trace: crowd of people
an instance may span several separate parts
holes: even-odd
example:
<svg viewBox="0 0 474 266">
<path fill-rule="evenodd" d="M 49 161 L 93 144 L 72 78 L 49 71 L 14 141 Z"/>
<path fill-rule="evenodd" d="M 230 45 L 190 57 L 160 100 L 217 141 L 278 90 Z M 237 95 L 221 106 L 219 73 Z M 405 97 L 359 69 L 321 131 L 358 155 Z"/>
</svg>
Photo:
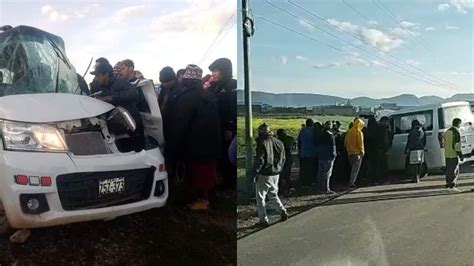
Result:
<svg viewBox="0 0 474 266">
<path fill-rule="evenodd" d="M 293 137 L 287 135 L 284 129 L 278 129 L 275 136 L 266 123 L 259 126 L 256 142 L 256 154 L 254 166 L 255 173 L 256 195 L 257 209 L 261 225 L 268 227 L 269 223 L 265 206 L 267 201 L 275 201 L 277 208 L 281 214 L 281 220 L 288 220 L 288 214 L 279 196 L 279 192 L 287 196 L 295 190 L 295 185 L 292 180 L 291 171 L 293 162 L 292 155 L 292 150 L 297 146 L 299 162 L 299 186 L 316 187 L 320 192 L 331 195 L 336 193 L 330 188 L 335 182 L 344 183 L 352 190 L 362 183 L 381 184 L 388 176 L 388 169 L 387 154 L 392 145 L 394 135 L 391 130 L 389 117 L 383 117 L 378 121 L 372 117 L 368 120 L 367 127 L 361 118 L 355 118 L 350 122 L 347 131 L 342 131 L 340 121 L 327 121 L 323 124 L 307 119 L 300 132 L 296 141 Z M 452 126 L 444 134 L 443 140 L 445 149 L 446 169 L 446 188 L 451 191 L 459 191 L 456 187 L 456 182 L 459 175 L 459 165 L 463 158 L 460 133 L 461 120 L 457 118 L 452 121 Z M 426 134 L 421 123 L 413 119 L 411 129 L 408 134 L 405 150 L 407 170 L 413 178 L 414 182 L 418 183 L 423 175 L 427 174 L 426 168 L 423 170 L 424 157 L 426 146 Z"/>
<path fill-rule="evenodd" d="M 157 98 L 162 117 L 165 143 L 163 148 L 170 189 L 169 200 L 174 204 L 186 203 L 192 210 L 208 210 L 213 193 L 219 184 L 225 190 L 235 191 L 236 177 L 236 166 L 232 155 L 229 151 L 232 142 L 236 135 L 236 112 L 237 107 L 236 80 L 232 78 L 232 62 L 226 58 L 221 58 L 216 60 L 209 66 L 210 76 L 203 79 L 203 71 L 198 65 L 190 64 L 176 72 L 170 66 L 165 67 L 159 72 L 160 88 Z M 95 63 L 94 70 L 90 73 L 95 76 L 89 87 L 82 78 L 78 77 L 81 90 L 84 94 L 126 109 L 135 120 L 136 128 L 130 135 L 128 146 L 129 150 L 141 151 L 145 148 L 146 140 L 141 112 L 150 112 L 150 108 L 140 87 L 140 82 L 145 79 L 142 73 L 136 69 L 133 61 L 129 59 L 123 60 L 112 66 L 106 58 L 98 58 Z"/>
</svg>

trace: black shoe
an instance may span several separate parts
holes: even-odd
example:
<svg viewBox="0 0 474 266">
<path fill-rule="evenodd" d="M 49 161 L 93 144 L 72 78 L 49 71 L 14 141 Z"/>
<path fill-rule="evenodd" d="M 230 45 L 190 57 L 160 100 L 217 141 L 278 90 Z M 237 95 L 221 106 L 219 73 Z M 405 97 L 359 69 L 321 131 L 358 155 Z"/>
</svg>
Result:
<svg viewBox="0 0 474 266">
<path fill-rule="evenodd" d="M 284 221 L 288 220 L 289 216 L 286 210 L 282 210 L 281 215 L 280 221 Z"/>
<path fill-rule="evenodd" d="M 266 227 L 270 226 L 270 225 L 269 221 L 260 221 L 257 225 L 257 226 L 262 227 Z"/>
</svg>

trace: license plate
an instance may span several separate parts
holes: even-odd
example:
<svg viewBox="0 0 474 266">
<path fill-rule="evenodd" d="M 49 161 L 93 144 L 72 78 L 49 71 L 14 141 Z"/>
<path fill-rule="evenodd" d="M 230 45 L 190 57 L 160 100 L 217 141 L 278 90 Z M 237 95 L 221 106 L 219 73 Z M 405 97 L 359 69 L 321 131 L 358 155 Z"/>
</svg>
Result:
<svg viewBox="0 0 474 266">
<path fill-rule="evenodd" d="M 125 181 L 124 177 L 119 177 L 121 178 L 117 178 L 107 179 L 99 181 L 99 195 L 104 195 L 123 192 L 125 189 Z"/>
</svg>

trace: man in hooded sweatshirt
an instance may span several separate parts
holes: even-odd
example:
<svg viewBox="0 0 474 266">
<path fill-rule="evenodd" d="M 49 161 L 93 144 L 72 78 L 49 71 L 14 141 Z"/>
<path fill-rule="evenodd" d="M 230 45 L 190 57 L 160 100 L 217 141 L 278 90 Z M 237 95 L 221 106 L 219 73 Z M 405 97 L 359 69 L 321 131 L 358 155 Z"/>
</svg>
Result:
<svg viewBox="0 0 474 266">
<path fill-rule="evenodd" d="M 407 158 L 411 169 L 414 175 L 414 182 L 419 183 L 422 169 L 423 158 L 423 154 L 426 144 L 426 135 L 422 127 L 422 126 L 418 120 L 413 120 L 411 129 L 408 136 L 407 144 L 405 150 L 405 154 L 407 154 Z M 414 163 L 412 156 L 416 155 L 413 153 L 420 151 L 422 155 L 417 159 L 420 159 L 418 163 Z"/>
<path fill-rule="evenodd" d="M 365 152 L 364 145 L 364 136 L 362 130 L 364 127 L 364 123 L 361 119 L 357 118 L 354 120 L 354 124 L 352 128 L 348 130 L 345 139 L 345 145 L 349 157 L 349 161 L 351 165 L 350 183 L 349 186 L 351 188 L 355 188 L 355 185 Z"/>
<path fill-rule="evenodd" d="M 278 187 L 279 175 L 283 169 L 285 162 L 285 148 L 283 142 L 274 137 L 268 126 L 264 123 L 258 127 L 258 133 L 255 162 L 254 167 L 256 178 L 256 193 L 257 209 L 260 221 L 260 225 L 265 226 L 269 225 L 266 208 L 266 198 L 268 197 L 269 201 L 273 200 L 276 202 L 276 206 L 281 214 L 281 220 L 283 221 L 288 219 L 288 214 L 279 197 L 278 196 Z"/>
<path fill-rule="evenodd" d="M 231 142 L 237 131 L 237 84 L 236 80 L 232 78 L 232 64 L 230 60 L 226 58 L 219 58 L 208 67 L 212 74 L 213 81 L 208 89 L 210 92 L 214 93 L 218 101 L 220 122 L 222 137 L 222 157 L 219 163 L 220 172 L 223 179 L 224 187 L 234 189 L 236 185 L 236 167 L 231 164 L 228 155 L 228 149 Z"/>
<path fill-rule="evenodd" d="M 462 122 L 460 118 L 455 118 L 452 123 L 452 127 L 447 130 L 444 134 L 445 159 L 446 161 L 446 188 L 450 191 L 459 192 L 459 189 L 456 188 L 456 182 L 459 175 L 459 162 L 463 159 L 463 155 L 461 149 L 461 136 L 459 130 L 460 126 Z"/>
</svg>

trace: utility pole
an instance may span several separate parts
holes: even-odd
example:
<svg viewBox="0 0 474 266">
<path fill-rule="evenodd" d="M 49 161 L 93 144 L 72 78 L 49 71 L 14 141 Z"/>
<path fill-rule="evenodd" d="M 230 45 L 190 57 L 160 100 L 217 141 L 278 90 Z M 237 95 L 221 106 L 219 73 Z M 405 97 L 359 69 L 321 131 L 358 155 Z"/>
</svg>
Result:
<svg viewBox="0 0 474 266">
<path fill-rule="evenodd" d="M 253 156 L 252 143 L 253 139 L 252 134 L 252 106 L 250 84 L 250 76 L 249 53 L 249 39 L 254 33 L 254 24 L 252 18 L 249 17 L 249 0 L 242 0 L 242 7 L 243 51 L 243 59 L 244 81 L 244 94 L 246 110 L 245 115 L 245 150 L 246 158 L 245 156 L 246 168 L 246 177 L 248 181 L 253 175 Z M 249 185 L 246 189 L 251 189 Z M 249 182 L 246 184 L 250 184 L 250 180 Z"/>
</svg>

